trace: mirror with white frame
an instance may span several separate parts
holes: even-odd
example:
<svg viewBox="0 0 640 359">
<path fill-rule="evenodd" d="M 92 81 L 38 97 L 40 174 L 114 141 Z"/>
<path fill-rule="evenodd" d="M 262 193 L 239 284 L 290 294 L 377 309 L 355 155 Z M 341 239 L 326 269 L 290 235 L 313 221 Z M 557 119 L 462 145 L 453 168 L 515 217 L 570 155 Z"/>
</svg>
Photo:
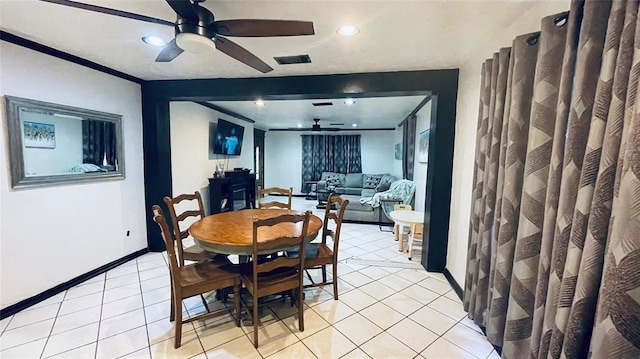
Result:
<svg viewBox="0 0 640 359">
<path fill-rule="evenodd" d="M 10 96 L 4 96 L 6 105 L 8 151 L 10 163 L 11 183 L 13 188 L 49 186 L 63 184 L 118 179 L 125 178 L 122 130 L 122 116 L 108 113 Z"/>
</svg>

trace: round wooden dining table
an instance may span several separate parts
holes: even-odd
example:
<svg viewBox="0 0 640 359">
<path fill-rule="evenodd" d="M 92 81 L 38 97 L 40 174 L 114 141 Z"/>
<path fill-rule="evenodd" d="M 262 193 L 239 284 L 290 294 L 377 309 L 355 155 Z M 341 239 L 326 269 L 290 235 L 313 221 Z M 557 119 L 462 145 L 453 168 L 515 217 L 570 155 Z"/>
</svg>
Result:
<svg viewBox="0 0 640 359">
<path fill-rule="evenodd" d="M 189 228 L 189 232 L 199 246 L 208 251 L 222 254 L 253 255 L 253 217 L 260 219 L 272 218 L 284 214 L 304 214 L 304 212 L 282 209 L 247 209 L 243 210 L 226 212 L 207 216 L 193 223 Z M 265 241 L 270 239 L 300 235 L 302 228 L 302 221 L 296 224 L 283 223 L 270 227 L 263 227 L 258 230 L 258 241 Z M 311 215 L 308 228 L 306 241 L 310 242 L 316 238 L 323 225 L 323 221 L 315 215 Z M 288 248 L 276 248 L 267 253 L 259 254 L 268 254 Z"/>
</svg>

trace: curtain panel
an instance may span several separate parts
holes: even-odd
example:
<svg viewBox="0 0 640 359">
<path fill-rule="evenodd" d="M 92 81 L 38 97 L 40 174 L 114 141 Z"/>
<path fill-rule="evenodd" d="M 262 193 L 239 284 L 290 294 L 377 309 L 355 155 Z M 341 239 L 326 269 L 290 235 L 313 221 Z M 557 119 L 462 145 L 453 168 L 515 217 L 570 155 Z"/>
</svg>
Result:
<svg viewBox="0 0 640 359">
<path fill-rule="evenodd" d="M 117 154 L 116 150 L 117 146 L 115 132 L 115 123 L 104 121 L 87 119 L 82 121 L 83 160 L 83 163 L 91 163 L 99 166 L 103 164 L 104 159 L 106 158 L 107 165 L 115 165 Z"/>
<path fill-rule="evenodd" d="M 417 122 L 417 118 L 415 115 L 411 115 L 403 121 L 402 127 L 403 131 L 402 166 L 403 174 L 403 179 L 413 180 L 415 149 L 416 128 Z"/>
<path fill-rule="evenodd" d="M 362 168 L 360 135 L 302 135 L 302 192 L 306 192 L 306 181 L 320 180 L 322 172 L 355 173 L 362 173 Z"/>
<path fill-rule="evenodd" d="M 471 319 L 486 330 L 487 340 L 501 348 L 503 358 L 638 358 L 640 354 L 640 106 L 636 105 L 640 70 L 640 31 L 637 1 L 574 1 L 568 13 L 558 14 L 542 19 L 540 32 L 516 37 L 511 48 L 502 49 L 483 64 L 472 197 L 464 307 Z"/>
</svg>

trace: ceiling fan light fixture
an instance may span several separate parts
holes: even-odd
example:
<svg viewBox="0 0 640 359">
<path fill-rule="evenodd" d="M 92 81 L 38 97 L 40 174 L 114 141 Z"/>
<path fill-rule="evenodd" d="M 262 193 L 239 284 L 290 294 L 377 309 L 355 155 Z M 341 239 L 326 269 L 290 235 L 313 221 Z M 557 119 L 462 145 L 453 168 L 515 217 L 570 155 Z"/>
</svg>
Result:
<svg viewBox="0 0 640 359">
<path fill-rule="evenodd" d="M 144 36 L 140 39 L 145 43 L 154 46 L 158 47 L 162 47 L 166 45 L 165 41 L 159 37 L 155 36 Z"/>
<path fill-rule="evenodd" d="M 210 39 L 204 36 L 191 33 L 181 33 L 176 36 L 176 42 L 177 46 L 186 51 L 190 53 L 205 53 L 210 51 L 215 48 L 215 43 Z"/>
<path fill-rule="evenodd" d="M 358 125 L 355 123 L 353 123 L 352 126 L 354 128 L 356 128 Z"/>
<path fill-rule="evenodd" d="M 352 25 L 342 25 L 337 31 L 338 34 L 342 36 L 347 36 L 345 37 L 353 36 L 359 33 L 359 29 Z"/>
<path fill-rule="evenodd" d="M 355 100 L 351 99 L 347 99 L 343 102 L 347 105 L 351 105 L 355 104 Z"/>
</svg>

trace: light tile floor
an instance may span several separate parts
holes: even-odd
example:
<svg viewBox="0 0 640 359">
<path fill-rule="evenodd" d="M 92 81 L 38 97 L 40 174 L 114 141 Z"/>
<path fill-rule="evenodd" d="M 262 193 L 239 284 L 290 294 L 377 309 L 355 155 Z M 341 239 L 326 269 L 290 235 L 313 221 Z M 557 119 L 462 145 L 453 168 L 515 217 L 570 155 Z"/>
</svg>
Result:
<svg viewBox="0 0 640 359">
<path fill-rule="evenodd" d="M 392 233 L 380 231 L 377 225 L 348 224 L 344 223 L 340 245 L 339 286 L 340 299 L 334 302 L 331 287 L 307 289 L 305 295 L 305 332 L 298 331 L 295 309 L 280 301 L 270 303 L 261 310 L 260 348 L 254 349 L 252 342 L 252 326 L 236 327 L 229 315 L 183 325 L 182 347 L 173 349 L 173 323 L 169 322 L 169 284 L 166 257 L 161 253 L 148 253 L 12 316 L 0 321 L 0 358 L 15 358 L 339 358 L 499 358 L 478 327 L 466 318 L 459 299 L 441 274 L 427 273 L 419 264 L 419 246 L 412 261 L 398 251 Z M 184 316 L 193 315 L 205 310 L 199 296 L 185 301 Z M 294 198 L 294 209 L 313 209 L 315 214 L 322 215 L 324 211 L 315 209 L 315 202 Z M 220 306 L 212 294 L 207 296 L 211 306 Z"/>
</svg>

